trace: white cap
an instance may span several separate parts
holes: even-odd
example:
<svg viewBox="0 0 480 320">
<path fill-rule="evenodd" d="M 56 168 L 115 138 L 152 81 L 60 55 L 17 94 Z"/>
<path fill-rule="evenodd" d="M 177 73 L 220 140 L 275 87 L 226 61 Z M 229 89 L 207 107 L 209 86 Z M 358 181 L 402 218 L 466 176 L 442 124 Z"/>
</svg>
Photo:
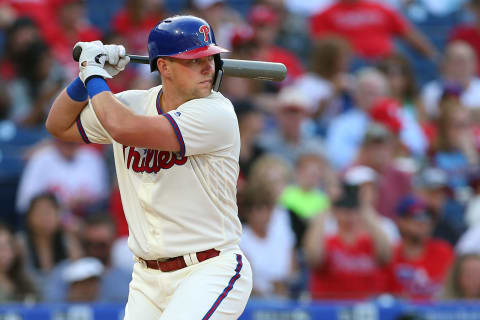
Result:
<svg viewBox="0 0 480 320">
<path fill-rule="evenodd" d="M 282 88 L 278 95 L 278 104 L 280 108 L 289 107 L 296 107 L 301 108 L 307 111 L 313 111 L 313 106 L 310 100 L 306 96 L 302 90 L 296 87 L 292 86 L 289 86 Z"/>
<path fill-rule="evenodd" d="M 91 257 L 86 257 L 74 261 L 69 264 L 68 265 L 63 272 L 63 278 L 66 282 L 70 283 L 85 280 L 94 277 L 99 277 L 103 272 L 104 268 L 102 263 L 98 259 Z"/>
<path fill-rule="evenodd" d="M 194 0 L 193 3 L 196 8 L 201 9 L 206 9 L 213 5 L 224 1 L 222 0 Z"/>
<path fill-rule="evenodd" d="M 351 185 L 360 185 L 366 183 L 373 182 L 376 180 L 377 174 L 372 168 L 365 166 L 355 166 L 349 169 L 348 169 L 344 176 L 344 180 L 346 184 Z"/>
</svg>

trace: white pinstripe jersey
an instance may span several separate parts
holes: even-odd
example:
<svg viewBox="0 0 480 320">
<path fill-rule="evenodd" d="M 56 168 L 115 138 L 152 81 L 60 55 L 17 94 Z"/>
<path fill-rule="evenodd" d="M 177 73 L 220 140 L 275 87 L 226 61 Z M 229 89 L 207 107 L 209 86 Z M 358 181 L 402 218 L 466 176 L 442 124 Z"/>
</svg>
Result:
<svg viewBox="0 0 480 320">
<path fill-rule="evenodd" d="M 117 175 L 123 207 L 129 228 L 129 247 L 135 255 L 147 259 L 168 258 L 213 248 L 220 249 L 237 245 L 241 236 L 241 225 L 238 218 L 236 200 L 236 186 L 239 170 L 240 138 L 237 119 L 231 102 L 216 91 L 206 98 L 192 100 L 163 115 L 160 103 L 161 85 L 147 90 L 130 90 L 115 95 L 118 99 L 136 114 L 166 116 L 175 131 L 182 150 L 178 153 L 168 152 L 121 145 L 112 139 L 100 123 L 90 104 L 83 110 L 77 121 L 77 126 L 85 142 L 112 144 Z"/>
</svg>

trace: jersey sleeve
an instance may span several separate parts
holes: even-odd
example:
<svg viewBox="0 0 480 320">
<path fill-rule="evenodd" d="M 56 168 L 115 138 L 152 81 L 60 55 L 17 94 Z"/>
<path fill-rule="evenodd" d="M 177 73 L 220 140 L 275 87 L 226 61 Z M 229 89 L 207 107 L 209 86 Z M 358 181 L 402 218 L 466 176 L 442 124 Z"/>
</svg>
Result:
<svg viewBox="0 0 480 320">
<path fill-rule="evenodd" d="M 238 131 L 238 122 L 231 103 L 226 98 L 209 98 L 197 99 L 189 101 L 178 108 L 169 112 L 164 115 L 169 121 L 175 131 L 179 143 L 182 156 L 188 156 L 198 154 L 214 153 L 229 148 L 235 144 L 236 134 Z"/>
<path fill-rule="evenodd" d="M 100 122 L 95 113 L 92 105 L 90 101 L 80 114 L 76 121 L 77 128 L 85 144 L 86 143 L 90 143 L 109 144 L 113 142 L 113 139 L 107 131 L 103 127 Z"/>
</svg>

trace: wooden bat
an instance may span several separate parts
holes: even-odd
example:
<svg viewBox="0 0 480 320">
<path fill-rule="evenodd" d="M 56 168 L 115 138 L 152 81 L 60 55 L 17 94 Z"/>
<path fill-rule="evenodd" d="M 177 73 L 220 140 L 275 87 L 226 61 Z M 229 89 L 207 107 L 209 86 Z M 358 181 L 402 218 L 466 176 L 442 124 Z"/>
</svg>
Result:
<svg viewBox="0 0 480 320">
<path fill-rule="evenodd" d="M 246 78 L 260 80 L 281 81 L 285 79 L 287 72 L 286 66 L 281 63 L 248 60 L 232 59 L 221 59 L 223 63 L 223 71 L 225 76 Z M 131 63 L 149 64 L 149 56 L 133 55 L 128 54 Z M 75 61 L 78 61 L 81 53 L 81 47 L 76 46 L 73 52 L 73 57 Z"/>
</svg>

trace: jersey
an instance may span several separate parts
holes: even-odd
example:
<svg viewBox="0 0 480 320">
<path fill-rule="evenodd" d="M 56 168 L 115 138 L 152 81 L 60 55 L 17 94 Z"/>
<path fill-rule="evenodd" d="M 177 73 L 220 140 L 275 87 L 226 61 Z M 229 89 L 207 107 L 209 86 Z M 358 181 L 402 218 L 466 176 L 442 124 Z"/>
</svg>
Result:
<svg viewBox="0 0 480 320">
<path fill-rule="evenodd" d="M 219 92 L 212 92 L 208 97 L 190 100 L 169 113 L 163 113 L 160 99 L 162 87 L 158 86 L 147 90 L 130 90 L 119 93 L 115 96 L 134 113 L 141 115 L 166 117 L 175 131 L 180 147 L 178 153 L 122 145 L 114 140 L 102 126 L 96 115 L 90 102 L 84 109 L 77 120 L 77 126 L 85 142 L 112 144 L 118 182 L 125 214 L 129 229 L 128 244 L 134 255 L 146 259 L 157 259 L 174 257 L 213 248 L 221 250 L 237 246 L 242 232 L 236 202 L 236 184 L 239 172 L 240 137 L 237 118 L 232 103 Z"/>
</svg>

